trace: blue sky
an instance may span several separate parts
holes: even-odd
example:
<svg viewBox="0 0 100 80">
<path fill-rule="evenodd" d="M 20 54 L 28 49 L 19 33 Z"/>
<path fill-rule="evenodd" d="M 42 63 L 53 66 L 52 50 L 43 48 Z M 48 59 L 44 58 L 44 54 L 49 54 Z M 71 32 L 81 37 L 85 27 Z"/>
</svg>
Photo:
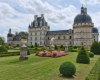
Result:
<svg viewBox="0 0 100 80">
<path fill-rule="evenodd" d="M 41 16 L 39 15 L 44 14 L 46 20 L 49 24 L 50 26 L 50 30 L 63 30 L 72 28 L 73 22 L 76 15 L 80 13 L 80 9 L 83 3 L 84 8 L 85 7 L 87 7 L 88 13 L 90 15 L 95 26 L 96 27 L 99 29 L 99 33 L 100 31 L 100 0 L 0 0 L 0 36 L 5 37 L 5 40 L 9 29 L 10 28 L 11 28 L 13 33 L 21 31 L 28 31 L 28 26 L 34 19 L 34 15 L 36 15 Z"/>
</svg>

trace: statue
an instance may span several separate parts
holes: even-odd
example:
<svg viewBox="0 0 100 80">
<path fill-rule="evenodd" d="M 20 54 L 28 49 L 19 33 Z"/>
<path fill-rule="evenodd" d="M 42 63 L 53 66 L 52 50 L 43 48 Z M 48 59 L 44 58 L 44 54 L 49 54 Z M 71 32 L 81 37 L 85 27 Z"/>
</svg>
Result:
<svg viewBox="0 0 100 80">
<path fill-rule="evenodd" d="M 53 43 L 56 38 L 54 37 L 52 37 L 50 41 L 50 44 L 53 45 Z"/>
</svg>

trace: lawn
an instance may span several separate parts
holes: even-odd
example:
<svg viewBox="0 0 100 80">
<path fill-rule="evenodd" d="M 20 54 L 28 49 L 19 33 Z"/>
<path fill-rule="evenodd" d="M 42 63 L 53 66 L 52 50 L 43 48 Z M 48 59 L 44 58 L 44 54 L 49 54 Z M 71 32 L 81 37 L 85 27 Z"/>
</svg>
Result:
<svg viewBox="0 0 100 80">
<path fill-rule="evenodd" d="M 96 55 L 95 54 L 94 58 L 91 58 L 91 63 L 89 64 L 80 64 L 76 63 L 76 59 L 77 53 L 74 52 L 72 53 L 73 52 L 69 53 L 70 54 L 62 57 L 57 58 L 45 57 L 38 57 L 33 55 L 35 54 L 33 54 L 27 57 L 29 57 L 29 60 L 21 62 L 19 62 L 19 56 L 5 57 L 0 58 L 0 80 L 84 80 L 85 78 L 88 74 L 94 65 L 96 61 L 97 61 L 100 56 Z M 62 62 L 66 62 L 64 61 L 70 61 L 75 64 L 75 65 L 77 69 L 76 74 L 74 75 L 76 75 L 75 79 L 65 78 L 57 76 L 59 75 L 59 67 Z"/>
<path fill-rule="evenodd" d="M 21 50 L 19 50 L 8 50 L 8 52 L 17 52 Z"/>
</svg>

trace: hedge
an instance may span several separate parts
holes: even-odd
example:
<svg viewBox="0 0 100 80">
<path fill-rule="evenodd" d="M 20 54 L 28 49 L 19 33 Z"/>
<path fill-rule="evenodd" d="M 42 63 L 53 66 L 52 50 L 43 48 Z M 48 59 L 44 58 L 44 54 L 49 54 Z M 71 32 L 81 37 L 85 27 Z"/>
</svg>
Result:
<svg viewBox="0 0 100 80">
<path fill-rule="evenodd" d="M 100 57 L 98 60 L 88 75 L 85 79 L 86 80 L 100 80 Z"/>
<path fill-rule="evenodd" d="M 20 55 L 20 51 L 16 52 L 4 52 L 0 53 L 0 57 L 11 56 Z"/>
</svg>

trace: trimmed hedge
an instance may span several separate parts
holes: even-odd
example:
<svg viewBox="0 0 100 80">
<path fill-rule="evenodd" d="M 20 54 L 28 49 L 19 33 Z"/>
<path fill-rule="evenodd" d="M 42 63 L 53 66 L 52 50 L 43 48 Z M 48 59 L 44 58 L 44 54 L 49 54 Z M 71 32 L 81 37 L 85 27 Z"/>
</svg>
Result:
<svg viewBox="0 0 100 80">
<path fill-rule="evenodd" d="M 87 77 L 86 76 L 85 80 L 100 80 L 100 57 L 94 66 L 91 70 Z"/>
<path fill-rule="evenodd" d="M 90 52 L 88 53 L 89 57 L 94 57 L 94 53 L 92 52 Z"/>
<path fill-rule="evenodd" d="M 0 57 L 11 56 L 20 55 L 20 51 L 16 52 L 0 52 Z"/>
<path fill-rule="evenodd" d="M 59 69 L 60 73 L 61 74 L 65 76 L 70 77 L 74 75 L 76 71 L 76 68 L 73 63 L 69 62 L 65 62 L 61 64 Z"/>
<path fill-rule="evenodd" d="M 77 56 L 76 62 L 78 63 L 82 63 L 86 64 L 90 63 L 90 59 L 87 53 L 86 52 L 85 48 L 83 47 L 85 46 L 82 46 L 79 51 L 78 55 Z"/>
<path fill-rule="evenodd" d="M 92 45 L 90 51 L 94 53 L 95 54 L 100 54 L 100 45 L 96 40 Z"/>
</svg>

